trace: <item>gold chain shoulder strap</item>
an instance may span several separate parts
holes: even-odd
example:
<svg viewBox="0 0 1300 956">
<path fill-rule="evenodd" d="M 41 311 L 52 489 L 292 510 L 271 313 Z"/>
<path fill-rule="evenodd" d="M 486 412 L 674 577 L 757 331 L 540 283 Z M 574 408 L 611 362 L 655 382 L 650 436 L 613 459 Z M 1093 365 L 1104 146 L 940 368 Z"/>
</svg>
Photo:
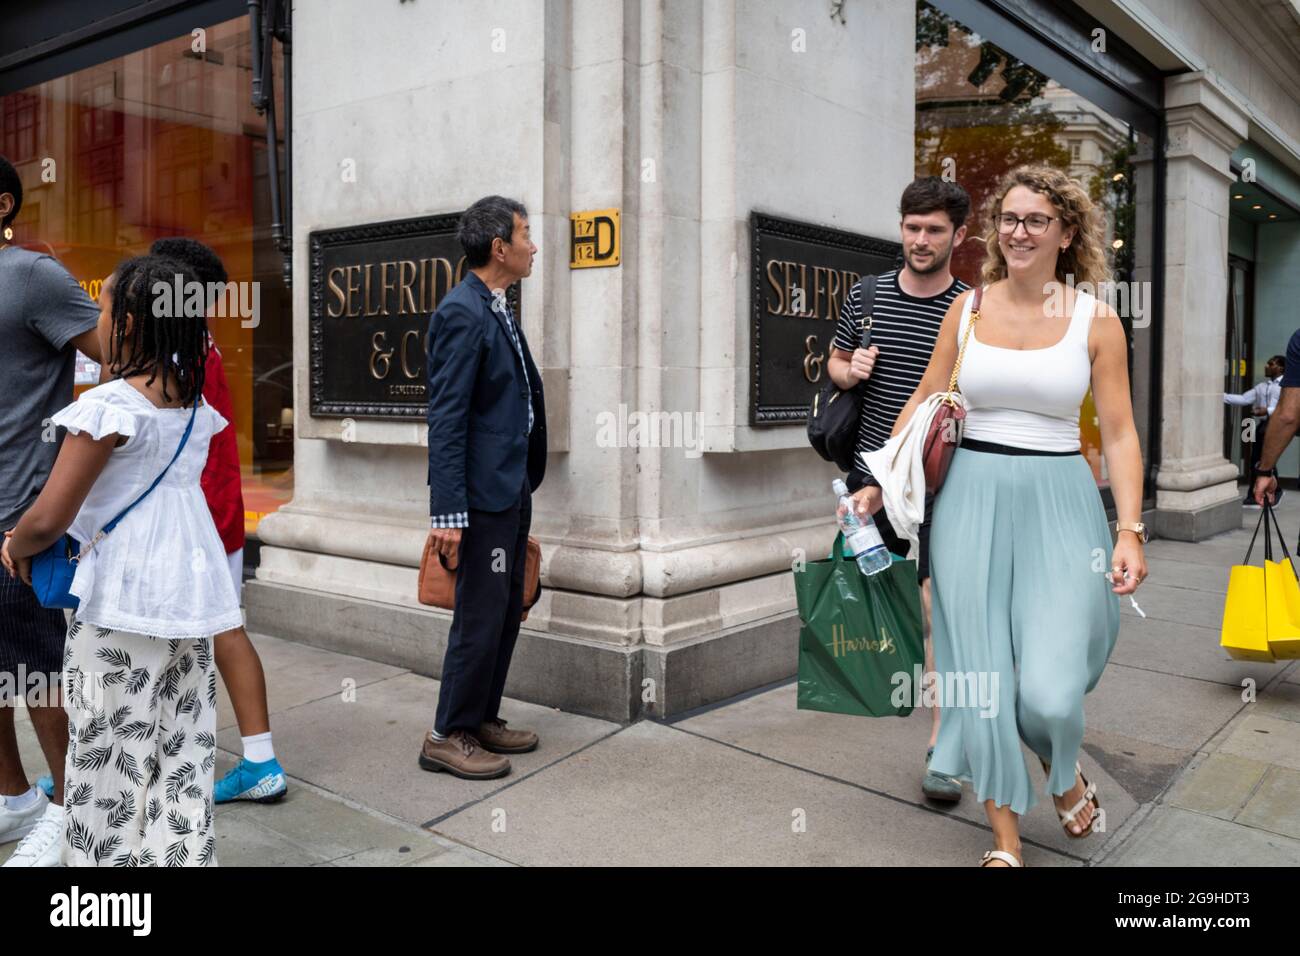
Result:
<svg viewBox="0 0 1300 956">
<path fill-rule="evenodd" d="M 983 286 L 974 289 L 970 315 L 970 320 L 967 324 L 957 359 L 953 368 L 948 389 L 949 393 L 958 391 L 957 384 L 962 360 L 973 326 L 979 317 L 980 307 L 982 296 Z"/>
</svg>

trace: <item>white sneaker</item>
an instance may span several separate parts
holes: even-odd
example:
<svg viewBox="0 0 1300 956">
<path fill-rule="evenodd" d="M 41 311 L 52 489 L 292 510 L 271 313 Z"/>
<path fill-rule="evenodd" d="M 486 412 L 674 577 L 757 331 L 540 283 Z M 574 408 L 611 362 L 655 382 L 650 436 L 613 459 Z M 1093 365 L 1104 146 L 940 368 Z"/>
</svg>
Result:
<svg viewBox="0 0 1300 956">
<path fill-rule="evenodd" d="M 14 810 L 0 802 L 0 844 L 22 839 L 38 824 L 49 802 L 44 793 L 37 788 L 37 799 L 23 810 Z"/>
<path fill-rule="evenodd" d="M 20 843 L 13 854 L 2 866 L 9 867 L 56 867 L 61 865 L 61 856 L 64 834 L 65 820 L 63 807 L 50 803 L 36 825 Z"/>
</svg>

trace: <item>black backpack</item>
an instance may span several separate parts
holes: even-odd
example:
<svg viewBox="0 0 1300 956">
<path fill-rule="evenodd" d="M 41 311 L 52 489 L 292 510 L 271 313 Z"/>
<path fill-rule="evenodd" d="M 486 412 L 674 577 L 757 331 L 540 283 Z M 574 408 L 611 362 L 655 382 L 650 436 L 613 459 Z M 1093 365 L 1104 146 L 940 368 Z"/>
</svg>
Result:
<svg viewBox="0 0 1300 956">
<path fill-rule="evenodd" d="M 809 410 L 807 427 L 808 439 L 814 450 L 825 460 L 833 462 L 846 473 L 852 470 L 862 404 L 863 382 L 858 382 L 852 389 L 841 390 L 830 377 L 828 370 L 826 379 L 815 396 Z M 868 275 L 859 280 L 863 319 L 860 348 L 870 347 L 872 316 L 878 276 Z"/>
</svg>

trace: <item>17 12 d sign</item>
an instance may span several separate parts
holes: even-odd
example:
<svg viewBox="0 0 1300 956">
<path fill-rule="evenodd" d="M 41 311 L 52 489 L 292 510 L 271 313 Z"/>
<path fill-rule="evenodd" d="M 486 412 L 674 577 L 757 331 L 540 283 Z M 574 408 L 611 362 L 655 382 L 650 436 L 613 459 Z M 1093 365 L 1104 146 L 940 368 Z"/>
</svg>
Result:
<svg viewBox="0 0 1300 956">
<path fill-rule="evenodd" d="M 843 301 L 861 276 L 892 270 L 901 251 L 901 244 L 754 212 L 750 220 L 752 244 L 750 424 L 805 422 L 810 402 L 827 373 L 826 365 Z"/>
<path fill-rule="evenodd" d="M 456 213 L 312 232 L 309 237 L 310 271 L 310 403 L 313 416 L 424 418 L 427 405 L 426 350 L 429 319 L 444 295 L 466 275 L 464 254 L 454 235 L 461 215 Z M 519 317 L 519 284 L 506 291 L 514 316 Z"/>
</svg>

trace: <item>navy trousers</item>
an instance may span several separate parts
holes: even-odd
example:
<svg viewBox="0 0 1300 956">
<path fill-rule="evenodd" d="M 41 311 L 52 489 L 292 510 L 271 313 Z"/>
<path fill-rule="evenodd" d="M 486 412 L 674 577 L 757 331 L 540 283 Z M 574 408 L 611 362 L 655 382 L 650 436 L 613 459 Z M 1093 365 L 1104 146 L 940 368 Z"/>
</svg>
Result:
<svg viewBox="0 0 1300 956">
<path fill-rule="evenodd" d="M 518 501 L 504 512 L 469 510 L 469 525 L 462 531 L 455 595 L 455 609 L 444 660 L 435 724 L 435 731 L 443 736 L 460 729 L 475 733 L 482 722 L 497 718 L 512 655 L 520 627 L 527 541 L 531 523 L 531 494 L 526 478 Z"/>
</svg>

